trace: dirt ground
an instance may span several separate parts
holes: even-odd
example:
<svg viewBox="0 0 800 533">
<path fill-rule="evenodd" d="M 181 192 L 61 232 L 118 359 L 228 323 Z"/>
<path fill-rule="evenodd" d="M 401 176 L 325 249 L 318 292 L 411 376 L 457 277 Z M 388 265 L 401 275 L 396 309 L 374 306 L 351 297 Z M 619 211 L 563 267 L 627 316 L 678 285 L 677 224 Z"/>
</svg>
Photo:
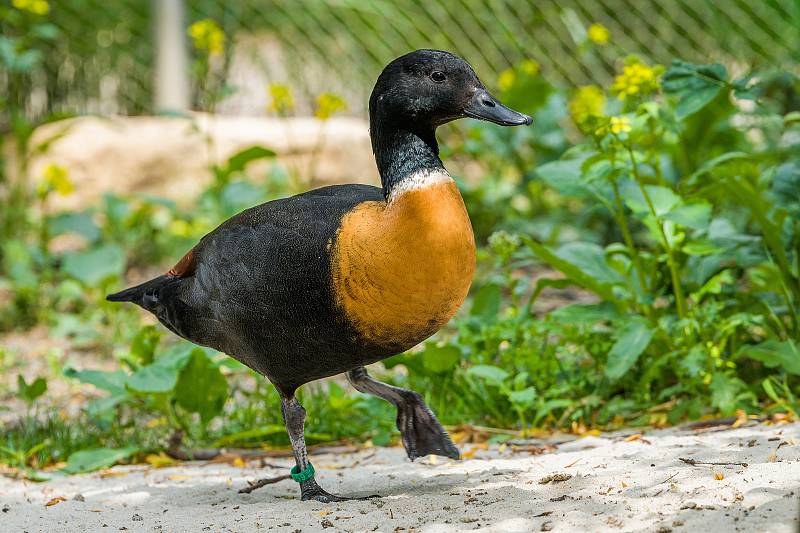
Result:
<svg viewBox="0 0 800 533">
<path fill-rule="evenodd" d="M 299 501 L 298 487 L 290 480 L 270 485 L 249 494 L 237 493 L 249 480 L 283 474 L 292 466 L 287 458 L 269 459 L 269 465 L 259 466 L 260 461 L 225 463 L 190 463 L 158 469 L 144 466 L 119 466 L 99 473 L 62 477 L 41 484 L 4 478 L 0 480 L 0 530 L 38 532 L 162 531 L 167 532 L 333 531 L 430 532 L 479 531 L 514 532 L 533 531 L 762 532 L 797 532 L 800 504 L 800 423 L 777 425 L 756 424 L 735 429 L 663 430 L 643 434 L 590 437 L 554 445 L 543 443 L 483 447 L 464 445 L 465 460 L 457 461 L 429 457 L 410 464 L 401 448 L 366 449 L 340 455 L 325 454 L 313 456 L 320 484 L 330 492 L 351 495 L 379 494 L 381 498 L 332 504 Z M 723 464 L 688 464 L 680 459 Z"/>
</svg>

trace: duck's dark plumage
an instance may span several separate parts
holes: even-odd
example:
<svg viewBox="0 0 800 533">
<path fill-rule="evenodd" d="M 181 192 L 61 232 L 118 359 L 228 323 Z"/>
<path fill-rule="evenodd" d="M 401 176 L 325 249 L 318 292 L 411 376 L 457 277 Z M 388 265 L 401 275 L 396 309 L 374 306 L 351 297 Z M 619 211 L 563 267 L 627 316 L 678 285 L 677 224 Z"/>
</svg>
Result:
<svg viewBox="0 0 800 533">
<path fill-rule="evenodd" d="M 387 356 L 380 347 L 364 345 L 335 306 L 331 291 L 331 269 L 329 251 L 342 217 L 362 202 L 383 200 L 382 189 L 366 185 L 338 185 L 320 188 L 295 196 L 265 203 L 246 210 L 226 221 L 204 237 L 191 251 L 191 263 L 186 276 L 165 275 L 108 297 L 113 301 L 131 301 L 154 313 L 163 324 L 177 334 L 195 343 L 211 347 L 231 355 L 265 376 L 286 393 L 309 381 L 337 374 Z"/>
<path fill-rule="evenodd" d="M 453 315 L 466 296 L 475 268 L 475 245 L 471 225 L 461 196 L 438 156 L 435 131 L 438 126 L 465 115 L 506 125 L 530 124 L 531 118 L 504 107 L 488 93 L 469 65 L 451 53 L 421 49 L 392 61 L 379 77 L 370 100 L 370 133 L 383 188 L 360 185 L 330 186 L 256 206 L 229 219 L 207 235 L 166 274 L 108 297 L 112 301 L 132 301 L 155 315 L 168 329 L 195 343 L 224 351 L 270 379 L 281 395 L 281 407 L 299 472 L 312 472 L 304 440 L 305 411 L 293 393 L 302 383 L 344 372 L 357 390 L 381 397 L 397 406 L 397 426 L 410 459 L 433 453 L 458 459 L 457 449 L 418 393 L 381 383 L 368 375 L 364 366 L 408 349 L 439 330 Z M 321 490 L 312 474 L 300 478 L 302 498 L 328 502 L 344 499 Z"/>
</svg>

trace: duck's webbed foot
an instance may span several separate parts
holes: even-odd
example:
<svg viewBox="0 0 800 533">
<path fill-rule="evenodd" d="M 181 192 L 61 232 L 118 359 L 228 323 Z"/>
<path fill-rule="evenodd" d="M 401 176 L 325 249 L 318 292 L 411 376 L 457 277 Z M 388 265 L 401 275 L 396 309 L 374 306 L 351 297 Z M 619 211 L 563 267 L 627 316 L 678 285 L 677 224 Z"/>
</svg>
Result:
<svg viewBox="0 0 800 533">
<path fill-rule="evenodd" d="M 281 478 L 290 477 L 301 484 L 301 500 L 315 500 L 323 503 L 338 502 L 350 500 L 362 500 L 379 496 L 355 497 L 346 497 L 330 494 L 317 484 L 313 467 L 310 463 L 304 438 L 304 422 L 306 412 L 294 395 L 286 396 L 282 395 L 282 413 L 292 446 L 296 462 L 296 468 L 292 470 L 292 474 Z"/>
<path fill-rule="evenodd" d="M 380 497 L 377 495 L 372 495 L 364 497 L 348 497 L 330 494 L 319 486 L 316 482 L 314 478 L 301 484 L 301 500 L 315 500 L 322 503 L 340 502 L 344 501 L 359 500 L 365 500 Z"/>
<path fill-rule="evenodd" d="M 347 373 L 347 377 L 353 386 L 361 392 L 373 394 L 388 401 L 397 407 L 397 426 L 401 434 L 404 446 L 408 456 L 411 460 L 431 454 L 443 456 L 455 459 L 460 458 L 460 453 L 433 413 L 425 404 L 420 394 L 413 391 L 392 386 L 376 380 L 369 376 L 364 367 L 360 367 Z"/>
</svg>

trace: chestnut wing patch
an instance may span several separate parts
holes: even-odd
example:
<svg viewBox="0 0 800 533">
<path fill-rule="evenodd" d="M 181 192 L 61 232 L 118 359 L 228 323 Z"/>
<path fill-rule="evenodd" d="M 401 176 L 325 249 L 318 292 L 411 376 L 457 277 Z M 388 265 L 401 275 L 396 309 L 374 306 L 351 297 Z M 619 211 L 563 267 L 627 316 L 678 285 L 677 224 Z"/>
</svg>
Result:
<svg viewBox="0 0 800 533">
<path fill-rule="evenodd" d="M 196 261 L 194 255 L 194 249 L 190 249 L 167 273 L 167 275 L 183 278 L 191 276 L 195 273 L 196 265 Z"/>
</svg>

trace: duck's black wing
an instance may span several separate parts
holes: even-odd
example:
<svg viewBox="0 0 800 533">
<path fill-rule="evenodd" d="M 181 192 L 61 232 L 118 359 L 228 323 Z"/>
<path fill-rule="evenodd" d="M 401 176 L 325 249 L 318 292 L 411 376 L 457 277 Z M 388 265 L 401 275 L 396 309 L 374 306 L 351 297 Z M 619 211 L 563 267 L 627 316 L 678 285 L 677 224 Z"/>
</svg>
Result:
<svg viewBox="0 0 800 533">
<path fill-rule="evenodd" d="M 177 334 L 193 342 L 223 351 L 270 378 L 276 385 L 289 389 L 311 380 L 348 370 L 363 358 L 354 345 L 354 334 L 335 308 L 331 285 L 330 250 L 342 217 L 361 202 L 383 200 L 382 189 L 364 185 L 342 185 L 321 188 L 288 198 L 273 201 L 248 209 L 226 221 L 204 237 L 168 274 L 108 297 L 111 301 L 131 301 L 155 314 L 162 323 Z"/>
</svg>

